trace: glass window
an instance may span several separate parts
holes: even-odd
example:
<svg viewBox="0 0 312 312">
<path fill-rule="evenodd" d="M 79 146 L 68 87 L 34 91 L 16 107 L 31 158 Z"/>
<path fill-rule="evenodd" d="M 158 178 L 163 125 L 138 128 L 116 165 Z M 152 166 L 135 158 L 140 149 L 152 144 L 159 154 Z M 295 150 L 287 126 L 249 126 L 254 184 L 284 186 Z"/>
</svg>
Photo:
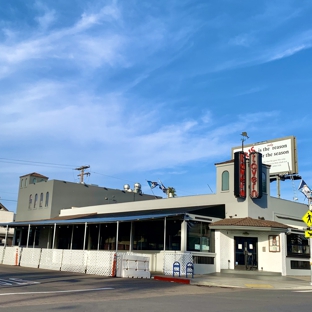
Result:
<svg viewBox="0 0 312 312">
<path fill-rule="evenodd" d="M 43 203 L 43 193 L 41 193 L 40 196 L 40 200 L 39 207 L 42 207 Z"/>
<path fill-rule="evenodd" d="M 38 199 L 38 194 L 35 194 L 34 207 L 35 208 L 36 208 Z"/>
<path fill-rule="evenodd" d="M 292 261 L 294 260 L 290 261 L 291 265 L 291 269 L 295 269 L 310 270 L 310 265 L 309 261 Z"/>
<path fill-rule="evenodd" d="M 296 234 L 289 234 L 291 235 L 287 235 L 287 256 L 298 257 L 305 257 L 309 258 L 310 254 L 310 250 L 309 241 L 304 235 Z"/>
<path fill-rule="evenodd" d="M 209 229 L 209 225 L 208 223 L 193 221 L 188 221 L 187 226 L 187 250 L 189 251 L 206 252 L 213 252 L 215 251 L 214 242 L 214 231 Z"/>
<path fill-rule="evenodd" d="M 267 193 L 267 185 L 266 176 L 265 172 L 262 172 L 262 191 L 263 193 Z"/>
<path fill-rule="evenodd" d="M 133 240 L 133 250 L 164 250 L 164 220 L 155 221 L 133 222 L 133 229 L 134 233 Z"/>
<path fill-rule="evenodd" d="M 99 248 L 103 250 L 116 250 L 116 238 L 117 224 L 115 223 L 109 223 L 107 224 L 103 224 L 101 225 L 100 240 L 100 246 Z"/>
<path fill-rule="evenodd" d="M 129 222 L 122 222 L 120 223 L 119 224 L 118 243 L 118 250 L 129 250 L 130 248 L 130 237 L 131 223 Z"/>
<path fill-rule="evenodd" d="M 28 208 L 31 209 L 32 201 L 32 195 L 33 194 L 29 195 L 29 203 Z"/>
<path fill-rule="evenodd" d="M 23 186 L 23 181 L 25 180 L 21 179 L 20 188 L 24 187 Z"/>
<path fill-rule="evenodd" d="M 181 250 L 181 220 L 168 220 L 167 218 L 166 225 L 166 250 Z"/>
<path fill-rule="evenodd" d="M 49 192 L 46 192 L 45 205 L 45 207 L 48 207 L 49 201 Z"/>
<path fill-rule="evenodd" d="M 25 180 L 25 188 L 27 185 L 27 177 Z"/>
<path fill-rule="evenodd" d="M 223 171 L 222 174 L 222 186 L 221 190 L 224 191 L 228 191 L 229 189 L 229 172 L 227 171 Z"/>
</svg>

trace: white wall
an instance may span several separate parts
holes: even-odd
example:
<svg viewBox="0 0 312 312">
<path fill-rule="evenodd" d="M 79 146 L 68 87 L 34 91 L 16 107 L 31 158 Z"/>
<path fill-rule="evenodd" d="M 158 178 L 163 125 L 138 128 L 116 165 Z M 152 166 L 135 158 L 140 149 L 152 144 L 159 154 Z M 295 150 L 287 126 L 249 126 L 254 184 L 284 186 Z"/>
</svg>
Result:
<svg viewBox="0 0 312 312">
<path fill-rule="evenodd" d="M 269 252 L 269 248 L 268 235 L 279 235 L 275 232 L 269 232 L 249 231 L 249 237 L 258 237 L 257 255 L 258 253 L 258 270 L 261 271 L 275 272 L 282 273 L 283 256 L 282 248 L 285 248 L 284 241 L 283 239 L 280 239 L 280 252 Z M 216 231 L 216 243 L 220 241 L 219 245 L 216 244 L 216 248 L 219 248 L 219 250 L 216 249 L 218 262 L 220 260 L 220 270 L 218 267 L 216 268 L 217 272 L 224 269 L 235 269 L 235 255 L 234 236 L 243 237 L 242 231 L 225 231 Z"/>
</svg>

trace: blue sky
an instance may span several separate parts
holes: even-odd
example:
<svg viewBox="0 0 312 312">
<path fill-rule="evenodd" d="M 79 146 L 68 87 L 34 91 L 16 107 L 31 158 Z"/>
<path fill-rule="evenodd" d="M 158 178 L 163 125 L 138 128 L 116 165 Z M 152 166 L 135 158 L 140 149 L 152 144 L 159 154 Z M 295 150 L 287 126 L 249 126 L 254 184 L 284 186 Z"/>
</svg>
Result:
<svg viewBox="0 0 312 312">
<path fill-rule="evenodd" d="M 113 188 L 122 188 L 124 184 L 142 183 L 144 193 L 152 194 L 145 180 L 162 181 L 165 186 L 174 186 L 178 196 L 212 193 L 216 189 L 215 163 L 231 159 L 231 148 L 241 145 L 241 131 L 248 131 L 249 138 L 246 144 L 290 136 L 297 137 L 299 173 L 312 188 L 311 152 L 312 44 L 312 1 L 266 0 L 261 1 L 205 0 L 168 0 L 148 1 L 134 0 L 112 1 L 84 0 L 2 1 L 0 8 L 0 113 L 1 119 L 0 200 L 8 209 L 15 211 L 17 198 L 19 177 L 30 172 L 38 172 L 50 178 L 78 182 L 76 167 L 89 164 L 91 174 L 85 182 Z M 292 199 L 294 195 L 292 182 L 282 182 L 281 193 L 283 198 Z M 304 202 L 303 194 L 296 194 L 300 202 Z M 155 195 L 162 195 L 161 190 L 155 189 Z M 273 196 L 275 186 L 271 183 Z"/>
</svg>

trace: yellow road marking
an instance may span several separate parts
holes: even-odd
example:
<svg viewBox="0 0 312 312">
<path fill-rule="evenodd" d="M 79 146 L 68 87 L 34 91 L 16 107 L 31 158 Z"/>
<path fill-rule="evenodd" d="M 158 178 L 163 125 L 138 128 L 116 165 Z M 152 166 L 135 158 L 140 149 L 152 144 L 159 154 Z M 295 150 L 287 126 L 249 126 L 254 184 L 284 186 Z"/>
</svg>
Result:
<svg viewBox="0 0 312 312">
<path fill-rule="evenodd" d="M 245 284 L 246 287 L 253 288 L 275 288 L 271 285 L 267 284 Z"/>
</svg>

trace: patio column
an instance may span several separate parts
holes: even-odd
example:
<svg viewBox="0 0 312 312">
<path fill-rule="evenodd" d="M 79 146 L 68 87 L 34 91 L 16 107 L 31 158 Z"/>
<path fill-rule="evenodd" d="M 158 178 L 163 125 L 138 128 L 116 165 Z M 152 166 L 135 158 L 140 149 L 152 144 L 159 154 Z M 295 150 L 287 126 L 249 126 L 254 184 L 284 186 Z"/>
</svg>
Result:
<svg viewBox="0 0 312 312">
<path fill-rule="evenodd" d="M 51 228 L 49 225 L 48 230 L 48 234 L 47 245 L 47 249 L 49 249 L 50 243 L 50 238 L 51 234 L 50 236 Z"/>
<path fill-rule="evenodd" d="M 84 236 L 83 245 L 83 250 L 85 250 L 86 235 L 87 227 L 87 222 L 85 222 Z"/>
<path fill-rule="evenodd" d="M 118 250 L 118 244 L 119 236 L 118 238 L 119 230 L 119 221 L 117 221 L 116 232 L 116 253 Z"/>
<path fill-rule="evenodd" d="M 181 251 L 184 252 L 187 250 L 187 221 L 184 220 L 181 224 Z"/>
<path fill-rule="evenodd" d="M 6 227 L 5 239 L 5 243 L 4 246 L 8 245 L 7 244 L 8 228 L 8 224 Z"/>
<path fill-rule="evenodd" d="M 52 244 L 52 249 L 54 249 L 55 241 L 56 227 L 56 223 L 54 223 L 53 237 Z"/>
<path fill-rule="evenodd" d="M 26 248 L 28 248 L 29 240 L 30 229 L 30 225 L 29 223 L 28 228 L 27 239 Z"/>
<path fill-rule="evenodd" d="M 129 251 L 132 251 L 133 249 L 133 221 L 131 221 L 130 226 L 130 242 Z"/>
<path fill-rule="evenodd" d="M 70 249 L 71 251 L 72 249 L 73 241 L 74 227 L 74 223 L 72 226 L 71 236 Z"/>
<path fill-rule="evenodd" d="M 164 248 L 163 249 L 165 252 L 166 248 L 166 225 L 167 223 L 166 224 L 166 220 L 167 222 L 166 217 L 164 217 Z"/>
<path fill-rule="evenodd" d="M 37 232 L 36 227 L 34 231 L 33 244 L 33 249 L 35 247 L 36 233 Z"/>
<path fill-rule="evenodd" d="M 99 224 L 98 238 L 97 249 L 98 250 L 99 250 L 100 242 L 100 238 L 101 224 Z"/>
</svg>

